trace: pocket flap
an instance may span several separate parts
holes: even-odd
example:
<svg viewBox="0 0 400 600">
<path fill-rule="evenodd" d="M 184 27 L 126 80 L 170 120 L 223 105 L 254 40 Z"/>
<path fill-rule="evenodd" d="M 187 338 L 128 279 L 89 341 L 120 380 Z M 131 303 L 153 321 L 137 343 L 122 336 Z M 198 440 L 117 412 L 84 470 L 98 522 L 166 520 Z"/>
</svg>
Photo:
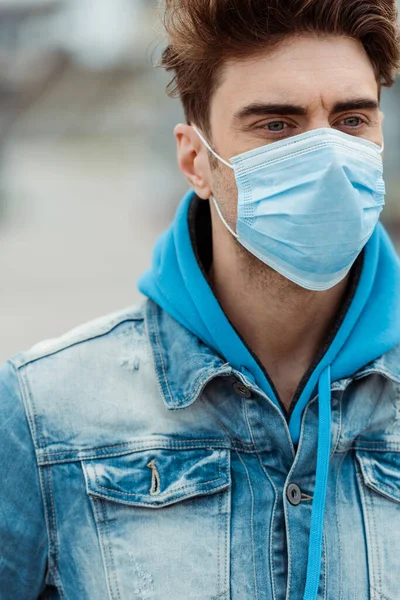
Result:
<svg viewBox="0 0 400 600">
<path fill-rule="evenodd" d="M 393 451 L 361 450 L 356 450 L 356 457 L 359 464 L 364 481 L 368 487 L 385 496 L 400 503 L 400 452 Z"/>
<path fill-rule="evenodd" d="M 155 449 L 135 452 L 122 456 L 82 461 L 88 494 L 128 505 L 156 508 L 162 507 L 191 497 L 215 493 L 230 486 L 230 452 L 224 449 L 198 448 L 193 450 L 179 449 Z"/>
</svg>

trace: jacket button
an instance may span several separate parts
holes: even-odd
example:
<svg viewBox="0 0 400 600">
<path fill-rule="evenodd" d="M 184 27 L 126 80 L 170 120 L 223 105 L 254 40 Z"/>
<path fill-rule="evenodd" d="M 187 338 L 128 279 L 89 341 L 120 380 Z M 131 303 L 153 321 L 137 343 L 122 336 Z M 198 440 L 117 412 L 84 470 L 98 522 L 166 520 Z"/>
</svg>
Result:
<svg viewBox="0 0 400 600">
<path fill-rule="evenodd" d="M 233 386 L 234 390 L 238 395 L 248 399 L 252 396 L 251 392 L 242 382 L 236 381 Z"/>
<path fill-rule="evenodd" d="M 286 493 L 287 497 L 287 498 L 291 504 L 295 506 L 299 504 L 301 501 L 301 491 L 298 485 L 294 483 L 292 483 L 288 485 Z"/>
</svg>

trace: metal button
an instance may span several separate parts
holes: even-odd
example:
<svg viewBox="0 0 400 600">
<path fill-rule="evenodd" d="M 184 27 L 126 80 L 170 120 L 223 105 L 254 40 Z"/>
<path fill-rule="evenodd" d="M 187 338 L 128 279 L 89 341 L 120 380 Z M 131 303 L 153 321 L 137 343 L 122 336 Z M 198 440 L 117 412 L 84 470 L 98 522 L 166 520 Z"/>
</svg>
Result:
<svg viewBox="0 0 400 600">
<path fill-rule="evenodd" d="M 301 491 L 298 485 L 294 483 L 292 483 L 287 487 L 287 491 L 286 494 L 288 499 L 291 504 L 295 506 L 299 504 L 301 501 L 301 495 L 302 497 Z"/>
<path fill-rule="evenodd" d="M 240 381 L 236 381 L 233 386 L 233 387 L 235 391 L 238 395 L 243 397 L 249 399 L 252 395 L 251 391 L 241 382 Z"/>
</svg>

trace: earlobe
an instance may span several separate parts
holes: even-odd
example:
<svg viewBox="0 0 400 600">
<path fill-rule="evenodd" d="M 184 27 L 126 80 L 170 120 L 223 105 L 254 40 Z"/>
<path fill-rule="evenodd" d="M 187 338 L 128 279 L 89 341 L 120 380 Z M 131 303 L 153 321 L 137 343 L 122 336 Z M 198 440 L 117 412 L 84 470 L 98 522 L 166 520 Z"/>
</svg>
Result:
<svg viewBox="0 0 400 600">
<path fill-rule="evenodd" d="M 211 194 L 211 190 L 209 182 L 211 181 L 211 174 L 208 162 L 207 154 L 204 150 L 201 142 L 191 126 L 180 124 L 175 127 L 174 132 L 177 142 L 177 155 L 179 168 L 186 179 L 199 197 L 203 199 L 208 199 Z"/>
</svg>

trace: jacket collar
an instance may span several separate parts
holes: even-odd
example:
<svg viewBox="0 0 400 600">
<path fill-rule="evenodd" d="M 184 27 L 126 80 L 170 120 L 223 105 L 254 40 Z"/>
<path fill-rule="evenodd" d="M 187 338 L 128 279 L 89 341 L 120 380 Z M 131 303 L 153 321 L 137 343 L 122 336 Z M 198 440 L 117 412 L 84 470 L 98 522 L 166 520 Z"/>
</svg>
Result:
<svg viewBox="0 0 400 600">
<path fill-rule="evenodd" d="M 249 387 L 254 388 L 254 383 L 240 372 L 234 369 L 196 336 L 180 324 L 150 298 L 146 302 L 145 318 L 146 328 L 160 391 L 165 405 L 169 410 L 183 409 L 193 404 L 202 393 L 207 384 L 215 378 L 220 376 L 233 374 Z M 333 388 L 338 389 L 346 387 L 350 381 L 374 374 L 378 374 L 400 385 L 400 344 L 393 349 L 360 369 L 350 377 L 333 383 Z"/>
<path fill-rule="evenodd" d="M 179 409 L 188 407 L 200 396 L 203 390 L 210 381 L 218 376 L 231 374 L 233 371 L 232 367 L 188 330 L 180 324 L 152 300 L 148 299 L 146 304 L 145 319 L 147 334 L 149 340 L 160 391 L 164 402 L 168 409 Z"/>
</svg>

